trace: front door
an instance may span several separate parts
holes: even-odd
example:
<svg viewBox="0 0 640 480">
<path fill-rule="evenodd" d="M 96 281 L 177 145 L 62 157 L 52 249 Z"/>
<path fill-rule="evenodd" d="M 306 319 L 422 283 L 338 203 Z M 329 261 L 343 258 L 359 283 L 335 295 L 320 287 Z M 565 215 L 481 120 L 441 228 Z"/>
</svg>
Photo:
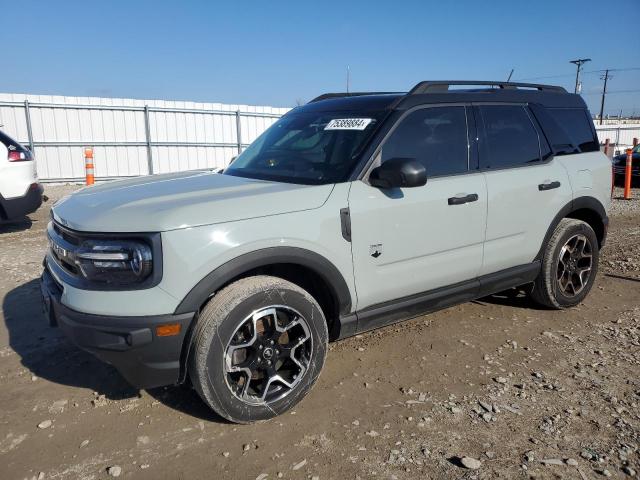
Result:
<svg viewBox="0 0 640 480">
<path fill-rule="evenodd" d="M 485 178 L 483 174 L 476 171 L 475 155 L 470 155 L 470 136 L 467 124 L 468 109 L 464 106 L 443 106 L 439 107 L 422 107 L 405 115 L 384 141 L 376 156 L 377 165 L 392 158 L 414 158 L 425 165 L 428 178 L 426 185 L 421 187 L 397 189 L 381 189 L 370 186 L 365 179 L 353 182 L 349 194 L 354 270 L 359 310 L 375 305 L 476 278 L 481 268 L 486 221 L 487 201 Z"/>
</svg>

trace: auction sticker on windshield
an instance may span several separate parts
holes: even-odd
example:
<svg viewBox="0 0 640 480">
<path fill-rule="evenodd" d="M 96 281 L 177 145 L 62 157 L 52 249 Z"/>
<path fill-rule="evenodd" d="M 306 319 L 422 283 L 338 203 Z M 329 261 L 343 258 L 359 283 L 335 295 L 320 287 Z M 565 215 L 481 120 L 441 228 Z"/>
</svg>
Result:
<svg viewBox="0 0 640 480">
<path fill-rule="evenodd" d="M 344 118 L 342 119 L 332 119 L 326 126 L 323 130 L 363 130 L 372 122 L 372 118 Z"/>
</svg>

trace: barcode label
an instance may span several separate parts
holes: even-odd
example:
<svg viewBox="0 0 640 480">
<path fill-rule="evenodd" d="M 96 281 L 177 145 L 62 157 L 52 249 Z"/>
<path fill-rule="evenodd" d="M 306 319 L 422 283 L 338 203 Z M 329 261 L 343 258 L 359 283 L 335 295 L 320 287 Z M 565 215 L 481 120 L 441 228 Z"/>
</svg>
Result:
<svg viewBox="0 0 640 480">
<path fill-rule="evenodd" d="M 329 122 L 326 126 L 324 130 L 363 130 L 371 123 L 372 119 L 370 118 L 344 118 L 342 119 L 334 119 Z"/>
</svg>

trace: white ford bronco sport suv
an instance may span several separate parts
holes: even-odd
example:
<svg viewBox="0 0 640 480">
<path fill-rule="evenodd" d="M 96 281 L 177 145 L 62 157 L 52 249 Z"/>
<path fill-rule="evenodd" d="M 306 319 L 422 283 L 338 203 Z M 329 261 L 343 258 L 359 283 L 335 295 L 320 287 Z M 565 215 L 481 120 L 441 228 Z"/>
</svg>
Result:
<svg viewBox="0 0 640 480">
<path fill-rule="evenodd" d="M 326 357 L 327 342 L 518 286 L 529 285 L 532 297 L 543 307 L 561 309 L 581 303 L 593 285 L 607 230 L 612 166 L 600 149 L 592 121 L 582 98 L 555 86 L 495 82 L 425 81 L 406 93 L 325 94 L 286 114 L 253 143 L 222 174 L 194 171 L 123 180 L 82 189 L 55 204 L 47 233 L 50 243 L 41 284 L 47 318 L 79 346 L 115 366 L 130 383 L 142 389 L 189 381 L 213 410 L 232 422 L 251 422 L 279 415 L 300 401 L 317 379 Z"/>
</svg>

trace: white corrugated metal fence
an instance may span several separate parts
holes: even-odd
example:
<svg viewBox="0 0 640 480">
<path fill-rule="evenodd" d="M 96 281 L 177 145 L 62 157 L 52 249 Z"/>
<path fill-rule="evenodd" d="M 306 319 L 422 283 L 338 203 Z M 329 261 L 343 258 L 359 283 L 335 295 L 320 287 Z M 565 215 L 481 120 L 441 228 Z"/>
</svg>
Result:
<svg viewBox="0 0 640 480">
<path fill-rule="evenodd" d="M 2 129 L 22 143 L 31 145 L 37 156 L 39 177 L 45 181 L 83 180 L 85 175 L 83 153 L 83 147 L 93 146 L 96 179 L 104 179 L 207 168 L 221 168 L 289 109 L 285 108 L 178 101 L 49 96 L 0 93 L 0 124 Z M 640 138 L 640 124 L 616 123 L 606 125 L 596 125 L 599 139 L 602 144 L 608 137 L 616 150 L 621 152 L 632 145 L 633 138 Z"/>
<path fill-rule="evenodd" d="M 596 129 L 600 143 L 604 143 L 608 139 L 617 153 L 624 153 L 625 149 L 633 147 L 633 138 L 640 139 L 640 123 L 627 123 L 611 124 L 612 123 L 604 125 L 596 125 Z"/>
<path fill-rule="evenodd" d="M 84 178 L 83 147 L 94 146 L 94 161 L 97 180 L 204 168 L 222 168 L 244 147 L 249 144 L 278 118 L 289 110 L 288 108 L 177 101 L 48 96 L 0 93 L 0 122 L 4 131 L 26 145 L 31 145 L 37 156 L 39 177 L 45 181 L 79 180 Z"/>
</svg>

